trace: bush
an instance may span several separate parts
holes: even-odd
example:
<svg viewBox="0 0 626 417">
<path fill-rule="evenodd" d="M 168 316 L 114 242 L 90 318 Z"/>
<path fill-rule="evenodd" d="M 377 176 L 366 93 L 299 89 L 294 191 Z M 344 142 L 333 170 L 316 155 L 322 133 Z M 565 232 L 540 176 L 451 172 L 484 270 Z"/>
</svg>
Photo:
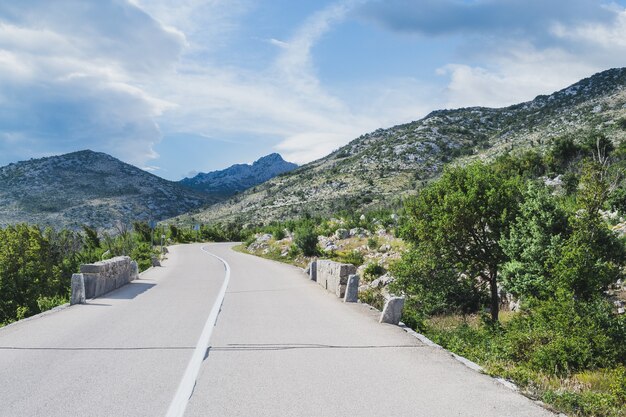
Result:
<svg viewBox="0 0 626 417">
<path fill-rule="evenodd" d="M 354 250 L 346 253 L 339 253 L 337 257 L 337 261 L 345 263 L 352 264 L 358 267 L 364 263 L 364 256 L 358 250 Z"/>
<path fill-rule="evenodd" d="M 365 278 L 370 281 L 379 277 L 385 274 L 386 270 L 381 266 L 376 263 L 369 263 L 366 267 L 363 273 Z"/>
<path fill-rule="evenodd" d="M 506 343 L 507 356 L 514 361 L 527 364 L 531 369 L 557 375 L 567 375 L 581 370 L 614 366 L 626 356 L 626 336 L 623 325 L 612 313 L 612 306 L 604 300 L 588 302 L 577 301 L 568 293 L 561 291 L 554 300 L 537 302 L 523 313 L 513 318 L 507 326 Z"/>
<path fill-rule="evenodd" d="M 316 234 L 313 228 L 310 224 L 304 224 L 296 228 L 295 233 L 294 239 L 294 243 L 299 250 L 306 256 L 316 256 L 319 252 L 317 244 L 318 244 L 318 239 Z"/>
</svg>

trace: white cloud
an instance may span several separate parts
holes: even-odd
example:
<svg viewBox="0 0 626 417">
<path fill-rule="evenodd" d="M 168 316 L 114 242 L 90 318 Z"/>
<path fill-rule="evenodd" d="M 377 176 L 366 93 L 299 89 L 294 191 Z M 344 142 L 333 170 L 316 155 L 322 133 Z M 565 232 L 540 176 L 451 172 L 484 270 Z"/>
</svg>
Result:
<svg viewBox="0 0 626 417">
<path fill-rule="evenodd" d="M 155 120 L 170 104 L 151 95 L 137 81 L 166 71 L 176 63 L 185 39 L 175 32 L 165 28 L 134 6 L 117 1 L 88 2 L 79 7 L 73 2 L 60 0 L 56 2 L 25 0 L 25 4 L 7 3 L 0 4 L 0 99 L 3 109 L 0 119 L 0 129 L 4 140 L 0 142 L 0 154 L 4 163 L 27 156 L 40 156 L 88 148 L 104 151 L 140 166 L 155 156 L 152 145 L 160 139 L 161 133 Z"/>
</svg>

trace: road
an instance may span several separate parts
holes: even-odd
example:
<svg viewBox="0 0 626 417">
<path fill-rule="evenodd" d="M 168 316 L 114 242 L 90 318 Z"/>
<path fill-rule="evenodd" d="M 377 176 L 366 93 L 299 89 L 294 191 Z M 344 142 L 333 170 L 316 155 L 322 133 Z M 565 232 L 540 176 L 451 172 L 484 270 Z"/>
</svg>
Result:
<svg viewBox="0 0 626 417">
<path fill-rule="evenodd" d="M 311 281 L 297 268 L 234 252 L 229 244 L 173 246 L 163 267 L 152 269 L 128 286 L 97 299 L 0 329 L 0 417 L 27 416 L 91 417 L 166 416 L 224 281 L 224 265 L 201 248 L 226 260 L 232 271 L 223 304 L 193 391 L 184 416 L 417 416 L 546 417 L 554 415 L 488 377 L 466 368 L 443 351 L 425 345 L 396 326 L 379 324 L 374 313 L 362 305 L 346 305 Z"/>
</svg>

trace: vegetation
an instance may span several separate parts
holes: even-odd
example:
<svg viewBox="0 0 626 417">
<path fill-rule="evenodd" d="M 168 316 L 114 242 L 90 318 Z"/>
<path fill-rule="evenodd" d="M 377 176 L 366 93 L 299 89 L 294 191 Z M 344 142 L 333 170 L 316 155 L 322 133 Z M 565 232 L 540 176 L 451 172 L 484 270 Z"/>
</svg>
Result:
<svg viewBox="0 0 626 417">
<path fill-rule="evenodd" d="M 90 263 L 117 256 L 127 255 L 137 262 L 141 272 L 151 266 L 153 257 L 159 256 L 160 251 L 152 244 L 198 241 L 196 240 L 227 241 L 239 240 L 248 236 L 251 231 L 245 231 L 239 224 L 213 225 L 202 225 L 199 230 L 181 229 L 171 225 L 166 231 L 162 225 L 153 230 L 146 222 L 134 222 L 131 228 L 121 223 L 117 225 L 114 234 L 101 233 L 84 225 L 81 232 L 66 230 L 56 231 L 51 228 L 43 229 L 37 226 L 22 224 L 0 228 L 0 326 L 38 313 L 68 302 L 70 291 L 71 274 L 78 272 L 80 264 Z M 161 235 L 166 236 L 162 242 Z"/>
<path fill-rule="evenodd" d="M 554 405 L 564 412 L 582 416 L 626 416 L 626 316 L 617 314 L 607 295 L 611 286 L 623 279 L 626 265 L 626 246 L 609 227 L 605 211 L 616 205 L 624 188 L 622 174 L 625 155 L 623 142 L 617 149 L 603 136 L 593 135 L 582 140 L 562 138 L 543 156 L 532 151 L 516 156 L 507 155 L 488 165 L 478 163 L 446 170 L 440 180 L 428 186 L 406 203 L 407 217 L 401 233 L 412 245 L 402 260 L 393 266 L 394 290 L 407 295 L 404 321 L 427 334 L 437 343 L 484 365 L 488 372 L 514 380 L 529 394 Z M 515 298 L 519 306 L 516 312 L 507 312 L 499 321 L 500 304 Z M 570 179 L 548 187 L 541 175 Z M 490 316 L 483 314 L 483 307 L 490 308 Z"/>
</svg>

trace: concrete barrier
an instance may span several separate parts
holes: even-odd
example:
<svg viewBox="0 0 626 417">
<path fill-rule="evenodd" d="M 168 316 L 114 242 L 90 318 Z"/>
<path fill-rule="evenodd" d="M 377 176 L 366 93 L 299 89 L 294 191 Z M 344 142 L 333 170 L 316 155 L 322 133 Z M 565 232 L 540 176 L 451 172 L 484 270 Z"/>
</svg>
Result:
<svg viewBox="0 0 626 417">
<path fill-rule="evenodd" d="M 335 294 L 338 298 L 344 298 L 349 276 L 356 274 L 356 266 L 349 264 L 344 264 L 328 260 L 315 260 L 315 266 L 310 269 L 311 272 L 315 271 L 311 279 L 317 281 L 317 283 L 330 292 Z"/>
<path fill-rule="evenodd" d="M 347 282 L 344 300 L 344 302 L 358 302 L 359 275 L 350 275 Z"/>
<path fill-rule="evenodd" d="M 126 256 L 122 256 L 100 262 L 81 265 L 79 274 L 72 275 L 72 287 L 71 304 L 82 303 L 86 299 L 95 298 L 121 287 L 138 278 L 138 267 L 136 262 L 132 261 L 130 257 Z"/>
<path fill-rule="evenodd" d="M 385 304 L 379 320 L 380 323 L 386 323 L 391 324 L 398 325 L 401 319 L 402 312 L 405 300 L 404 297 L 390 297 Z"/>
</svg>

